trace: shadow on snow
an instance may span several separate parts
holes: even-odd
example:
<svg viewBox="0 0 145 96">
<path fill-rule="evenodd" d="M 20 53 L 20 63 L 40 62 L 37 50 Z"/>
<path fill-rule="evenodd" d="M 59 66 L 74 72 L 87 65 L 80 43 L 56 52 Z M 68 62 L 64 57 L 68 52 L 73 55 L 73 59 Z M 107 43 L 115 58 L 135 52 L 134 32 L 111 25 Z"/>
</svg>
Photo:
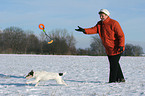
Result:
<svg viewBox="0 0 145 96">
<path fill-rule="evenodd" d="M 22 86 L 35 86 L 35 84 L 30 84 L 16 83 L 0 83 L 0 85 L 4 86 L 5 85 L 10 86 L 14 85 L 15 86 L 21 87 Z M 26 79 L 25 78 L 24 76 L 20 76 L 10 75 L 0 74 L 0 78 L 7 78 L 5 79 L 10 78 L 22 79 Z M 83 83 L 103 83 L 100 81 L 89 81 L 75 80 L 63 80 L 69 82 Z M 61 86 L 58 84 L 47 84 L 49 85 L 45 85 L 46 86 Z M 42 85 L 38 85 L 41 86 L 42 86 Z M 44 86 L 44 85 L 43 85 L 43 86 Z"/>
<path fill-rule="evenodd" d="M 15 86 L 19 87 L 24 86 L 28 86 L 27 84 L 19 83 L 0 83 L 0 85 L 5 86 Z M 29 84 L 29 86 L 34 86 L 36 85 L 34 84 Z"/>
<path fill-rule="evenodd" d="M 64 80 L 67 81 L 71 82 L 84 83 L 103 83 L 100 81 L 86 81 L 74 80 Z"/>
<path fill-rule="evenodd" d="M 16 79 L 20 78 L 25 79 L 25 77 L 24 76 L 20 76 L 10 75 L 0 74 L 0 78 L 18 78 Z"/>
</svg>

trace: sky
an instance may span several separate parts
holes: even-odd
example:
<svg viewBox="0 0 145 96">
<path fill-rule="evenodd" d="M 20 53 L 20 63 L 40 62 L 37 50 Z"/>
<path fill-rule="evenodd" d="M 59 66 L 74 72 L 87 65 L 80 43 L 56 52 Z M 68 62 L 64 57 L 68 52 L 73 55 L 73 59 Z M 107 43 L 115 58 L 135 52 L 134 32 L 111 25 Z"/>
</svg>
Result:
<svg viewBox="0 0 145 96">
<path fill-rule="evenodd" d="M 74 36 L 77 42 L 76 45 L 77 48 L 88 48 L 90 45 L 92 36 L 95 36 L 93 35 L 86 35 L 80 32 L 76 32 L 75 29 L 79 26 L 83 27 L 84 28 L 89 28 L 95 26 L 95 25 L 100 19 L 98 13 L 100 9 L 108 9 L 111 14 L 110 13 L 110 18 L 117 20 L 120 24 L 123 30 L 125 35 L 125 39 L 126 43 L 130 43 L 134 45 L 139 45 L 143 48 L 145 53 L 145 4 L 145 0 L 0 0 L 1 1 L 0 6 L 0 30 L 4 30 L 6 28 L 13 26 L 21 28 L 24 30 L 29 30 L 33 31 L 33 33 L 38 35 L 42 31 L 37 27 L 40 23 L 44 24 L 46 28 L 46 32 L 57 29 L 65 29 L 71 34 Z"/>
</svg>

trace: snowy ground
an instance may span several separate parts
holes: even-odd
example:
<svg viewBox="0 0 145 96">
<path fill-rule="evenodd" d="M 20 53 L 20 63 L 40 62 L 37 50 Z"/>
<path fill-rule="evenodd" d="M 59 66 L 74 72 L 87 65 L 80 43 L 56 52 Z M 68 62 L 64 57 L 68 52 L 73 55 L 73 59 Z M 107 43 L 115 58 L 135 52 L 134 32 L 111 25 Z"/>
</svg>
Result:
<svg viewBox="0 0 145 96">
<path fill-rule="evenodd" d="M 110 83 L 112 84 L 107 83 L 108 81 L 108 77 L 109 67 L 108 60 L 106 56 L 70 56 L 42 55 L 7 55 L 1 54 L 0 57 L 1 62 L 0 63 L 0 96 L 145 96 L 145 57 L 122 57 L 120 61 L 123 72 L 126 79 L 126 83 Z M 67 73 L 63 78 L 65 81 L 69 86 L 65 86 L 59 85 L 53 80 L 48 81 L 44 82 L 40 82 L 40 86 L 34 87 L 34 84 L 32 84 L 28 85 L 24 83 L 27 81 L 24 76 L 26 76 L 28 72 L 30 72 L 32 68 L 35 71 L 40 71 L 42 70 L 50 72 L 67 72 Z"/>
</svg>

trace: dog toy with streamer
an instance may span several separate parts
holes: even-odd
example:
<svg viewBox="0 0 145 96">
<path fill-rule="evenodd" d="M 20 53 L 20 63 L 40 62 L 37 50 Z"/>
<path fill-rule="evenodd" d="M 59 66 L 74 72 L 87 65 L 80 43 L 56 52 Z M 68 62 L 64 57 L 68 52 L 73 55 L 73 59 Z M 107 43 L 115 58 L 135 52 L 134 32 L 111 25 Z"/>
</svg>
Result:
<svg viewBox="0 0 145 96">
<path fill-rule="evenodd" d="M 52 40 L 47 43 L 49 44 L 53 43 L 53 40 L 50 38 L 51 37 L 47 35 L 45 31 L 45 27 L 44 24 L 39 24 L 39 28 L 42 30 L 43 30 L 44 33 L 47 37 L 51 39 Z"/>
</svg>

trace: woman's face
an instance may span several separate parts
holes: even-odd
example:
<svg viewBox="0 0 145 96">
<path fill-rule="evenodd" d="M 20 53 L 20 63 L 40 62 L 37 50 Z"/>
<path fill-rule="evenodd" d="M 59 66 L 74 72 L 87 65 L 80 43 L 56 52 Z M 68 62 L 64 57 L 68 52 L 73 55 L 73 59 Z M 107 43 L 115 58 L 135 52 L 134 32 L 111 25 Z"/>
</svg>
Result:
<svg viewBox="0 0 145 96">
<path fill-rule="evenodd" d="M 107 19 L 108 17 L 109 16 L 102 13 L 100 15 L 100 19 L 103 21 Z"/>
</svg>

